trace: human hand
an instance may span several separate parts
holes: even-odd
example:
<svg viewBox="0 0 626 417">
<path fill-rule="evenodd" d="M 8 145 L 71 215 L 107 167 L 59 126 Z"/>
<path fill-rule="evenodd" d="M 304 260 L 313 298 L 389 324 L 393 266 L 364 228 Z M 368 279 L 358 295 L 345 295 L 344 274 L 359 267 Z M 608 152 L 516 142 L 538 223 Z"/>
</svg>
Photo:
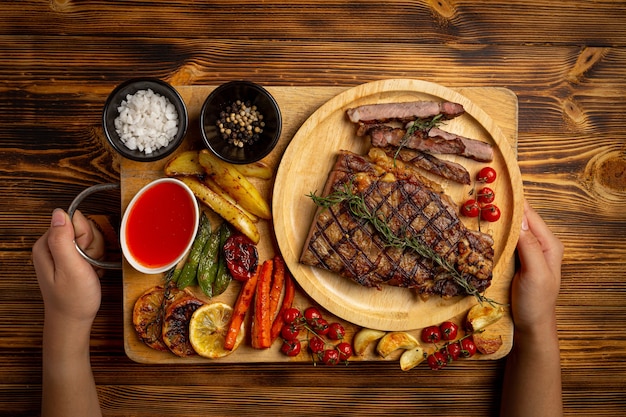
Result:
<svg viewBox="0 0 626 417">
<path fill-rule="evenodd" d="M 512 283 L 512 313 L 517 331 L 531 331 L 544 325 L 554 326 L 555 314 L 555 308 L 560 286 L 561 276 L 561 266 L 564 250 L 563 244 L 550 230 L 538 213 L 525 201 L 522 228 L 517 247 L 521 266 Z"/>
<path fill-rule="evenodd" d="M 94 259 L 102 257 L 104 253 L 104 239 L 93 223 L 86 218 L 77 210 L 73 217 L 73 225 L 67 214 L 62 209 L 57 209 L 52 213 L 51 225 L 47 232 L 33 245 L 33 260 L 40 288 L 44 301 L 46 315 L 85 324 L 91 326 L 100 306 L 101 298 L 101 291 L 98 273 L 79 253 L 76 248 L 74 242 L 84 251 Z"/>
</svg>

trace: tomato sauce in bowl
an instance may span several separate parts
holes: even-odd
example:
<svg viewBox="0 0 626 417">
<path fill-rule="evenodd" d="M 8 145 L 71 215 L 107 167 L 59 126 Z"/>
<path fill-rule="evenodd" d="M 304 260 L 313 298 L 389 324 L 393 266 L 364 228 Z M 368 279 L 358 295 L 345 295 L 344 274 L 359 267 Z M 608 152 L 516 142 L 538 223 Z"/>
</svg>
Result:
<svg viewBox="0 0 626 417">
<path fill-rule="evenodd" d="M 190 248 L 196 235 L 199 221 L 199 209 L 198 204 L 192 192 L 185 184 L 178 180 L 169 178 L 163 178 L 152 182 L 141 189 L 130 202 L 125 212 L 122 220 L 120 237 L 123 254 L 132 267 L 143 273 L 154 274 L 166 271 L 176 265 L 185 255 Z"/>
</svg>

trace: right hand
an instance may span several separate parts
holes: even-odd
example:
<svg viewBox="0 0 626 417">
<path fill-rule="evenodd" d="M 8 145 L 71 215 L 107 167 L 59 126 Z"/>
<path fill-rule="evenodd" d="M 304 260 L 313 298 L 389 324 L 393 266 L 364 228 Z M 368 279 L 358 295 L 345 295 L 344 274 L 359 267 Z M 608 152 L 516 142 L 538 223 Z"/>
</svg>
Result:
<svg viewBox="0 0 626 417">
<path fill-rule="evenodd" d="M 555 309 L 561 281 L 561 267 L 564 251 L 563 245 L 560 241 L 550 230 L 538 213 L 525 201 L 524 206 L 524 217 L 517 247 L 521 266 L 512 283 L 512 314 L 517 331 L 531 331 L 544 325 L 554 325 Z"/>
</svg>

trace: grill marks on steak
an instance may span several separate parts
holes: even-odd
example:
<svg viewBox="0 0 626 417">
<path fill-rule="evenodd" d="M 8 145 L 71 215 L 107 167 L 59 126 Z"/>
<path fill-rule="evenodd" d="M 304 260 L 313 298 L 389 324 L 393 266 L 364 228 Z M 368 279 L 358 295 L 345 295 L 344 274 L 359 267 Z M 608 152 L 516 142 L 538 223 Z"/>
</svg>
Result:
<svg viewBox="0 0 626 417">
<path fill-rule="evenodd" d="M 464 276 L 467 281 L 479 291 L 484 291 L 491 283 L 493 263 L 493 242 L 490 237 L 470 231 L 459 220 L 454 205 L 441 193 L 433 190 L 426 181 L 414 172 L 395 167 L 387 155 L 375 154 L 373 160 L 342 150 L 325 186 L 324 196 L 348 186 L 352 188 L 353 192 L 362 196 L 370 211 L 382 216 L 398 237 L 409 233 L 431 248 Z M 390 247 L 368 221 L 354 217 L 345 202 L 318 211 L 306 241 L 300 261 L 305 264 L 333 271 L 363 286 L 380 288 L 382 284 L 415 289 L 419 294 L 447 297 L 466 294 L 465 289 L 458 285 L 451 274 L 432 260 L 418 254 L 411 248 Z"/>
</svg>

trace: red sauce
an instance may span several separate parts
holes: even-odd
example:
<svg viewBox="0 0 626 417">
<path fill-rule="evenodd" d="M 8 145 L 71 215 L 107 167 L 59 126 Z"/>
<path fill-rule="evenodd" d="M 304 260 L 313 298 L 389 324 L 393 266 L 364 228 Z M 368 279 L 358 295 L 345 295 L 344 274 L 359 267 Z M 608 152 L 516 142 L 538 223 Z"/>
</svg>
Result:
<svg viewBox="0 0 626 417">
<path fill-rule="evenodd" d="M 126 242 L 131 255 L 143 266 L 151 268 L 161 267 L 172 262 L 181 255 L 186 248 L 196 228 L 194 220 L 194 202 L 191 197 L 182 186 L 167 182 L 162 182 L 151 187 L 140 196 L 132 208 L 127 219 L 126 230 Z"/>
</svg>

